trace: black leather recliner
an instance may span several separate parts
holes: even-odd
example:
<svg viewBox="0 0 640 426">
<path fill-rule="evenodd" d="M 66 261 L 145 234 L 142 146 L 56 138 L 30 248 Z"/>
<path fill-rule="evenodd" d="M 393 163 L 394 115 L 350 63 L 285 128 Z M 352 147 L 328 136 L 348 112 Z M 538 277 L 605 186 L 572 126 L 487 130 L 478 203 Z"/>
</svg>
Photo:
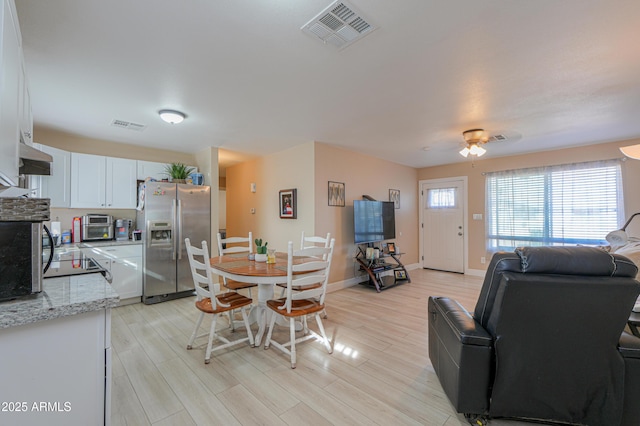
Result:
<svg viewBox="0 0 640 426">
<path fill-rule="evenodd" d="M 640 339 L 623 331 L 634 303 L 640 292 L 640 284 L 635 279 L 637 268 L 628 258 L 591 247 L 526 247 L 516 249 L 515 253 L 497 253 L 491 260 L 473 315 L 454 300 L 444 297 L 429 297 L 429 356 L 441 384 L 454 408 L 476 424 L 498 417 L 527 419 L 595 426 L 640 425 Z"/>
</svg>

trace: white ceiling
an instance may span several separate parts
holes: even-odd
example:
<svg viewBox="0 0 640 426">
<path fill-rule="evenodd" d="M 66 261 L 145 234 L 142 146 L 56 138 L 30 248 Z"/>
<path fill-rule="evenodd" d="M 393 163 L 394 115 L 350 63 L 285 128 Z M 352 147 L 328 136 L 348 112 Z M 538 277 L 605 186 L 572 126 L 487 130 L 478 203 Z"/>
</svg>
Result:
<svg viewBox="0 0 640 426">
<path fill-rule="evenodd" d="M 93 138 L 194 153 L 215 145 L 239 161 L 247 155 L 263 155 L 312 141 L 321 141 L 414 167 L 421 167 L 465 161 L 457 152 L 462 142 L 462 130 L 478 127 L 509 137 L 508 141 L 488 144 L 485 158 L 640 137 L 640 0 L 348 0 L 379 29 L 341 51 L 302 32 L 299 28 L 330 4 L 331 0 L 109 0 L 17 0 L 35 124 Z M 189 115 L 181 125 L 169 125 L 159 120 L 158 109 L 178 109 Z M 141 132 L 112 127 L 114 118 L 148 126 Z"/>
</svg>

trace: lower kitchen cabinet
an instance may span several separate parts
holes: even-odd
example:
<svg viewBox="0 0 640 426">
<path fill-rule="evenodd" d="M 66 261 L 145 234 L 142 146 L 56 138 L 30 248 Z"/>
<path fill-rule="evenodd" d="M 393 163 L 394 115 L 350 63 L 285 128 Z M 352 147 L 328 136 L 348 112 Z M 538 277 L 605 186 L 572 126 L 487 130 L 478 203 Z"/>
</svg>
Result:
<svg viewBox="0 0 640 426">
<path fill-rule="evenodd" d="M 102 267 L 110 272 L 112 276 L 112 287 L 120 297 L 121 303 L 134 302 L 139 302 L 142 295 L 143 272 L 142 267 L 142 245 L 114 245 L 112 246 L 106 246 L 87 248 L 82 249 L 83 253 L 88 256 L 93 257 Z"/>
<path fill-rule="evenodd" d="M 2 350 L 2 362 L 0 366 L 0 398 L 3 404 L 0 414 L 0 425 L 38 426 L 43 425 L 110 425 L 111 392 L 111 311 L 103 309 L 0 330 L 0 346 Z M 72 277 L 81 281 L 83 276 Z"/>
</svg>

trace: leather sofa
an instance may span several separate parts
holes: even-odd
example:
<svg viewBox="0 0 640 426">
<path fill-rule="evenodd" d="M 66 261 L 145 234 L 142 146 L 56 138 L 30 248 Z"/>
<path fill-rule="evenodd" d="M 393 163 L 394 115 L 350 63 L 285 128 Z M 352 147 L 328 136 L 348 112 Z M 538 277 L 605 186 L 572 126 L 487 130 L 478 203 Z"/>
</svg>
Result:
<svg viewBox="0 0 640 426">
<path fill-rule="evenodd" d="M 445 393 L 456 410 L 474 424 L 486 424 L 490 418 L 510 418 L 584 425 L 640 425 L 640 339 L 623 331 L 635 301 L 640 293 L 640 283 L 634 279 L 638 269 L 628 258 L 591 247 L 527 247 L 516 249 L 514 253 L 497 253 L 492 257 L 474 312 L 470 313 L 456 301 L 446 297 L 430 297 L 428 302 L 429 318 L 429 357 Z"/>
</svg>

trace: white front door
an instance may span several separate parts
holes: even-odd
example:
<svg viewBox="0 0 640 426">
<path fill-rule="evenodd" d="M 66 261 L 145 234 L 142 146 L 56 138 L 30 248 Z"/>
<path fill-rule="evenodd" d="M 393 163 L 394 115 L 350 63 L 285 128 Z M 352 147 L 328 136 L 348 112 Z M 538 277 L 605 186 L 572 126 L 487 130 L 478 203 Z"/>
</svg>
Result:
<svg viewBox="0 0 640 426">
<path fill-rule="evenodd" d="M 425 181 L 421 183 L 422 221 L 423 268 L 435 269 L 444 271 L 464 273 L 464 239 L 465 185 L 464 180 L 449 180 Z"/>
</svg>

